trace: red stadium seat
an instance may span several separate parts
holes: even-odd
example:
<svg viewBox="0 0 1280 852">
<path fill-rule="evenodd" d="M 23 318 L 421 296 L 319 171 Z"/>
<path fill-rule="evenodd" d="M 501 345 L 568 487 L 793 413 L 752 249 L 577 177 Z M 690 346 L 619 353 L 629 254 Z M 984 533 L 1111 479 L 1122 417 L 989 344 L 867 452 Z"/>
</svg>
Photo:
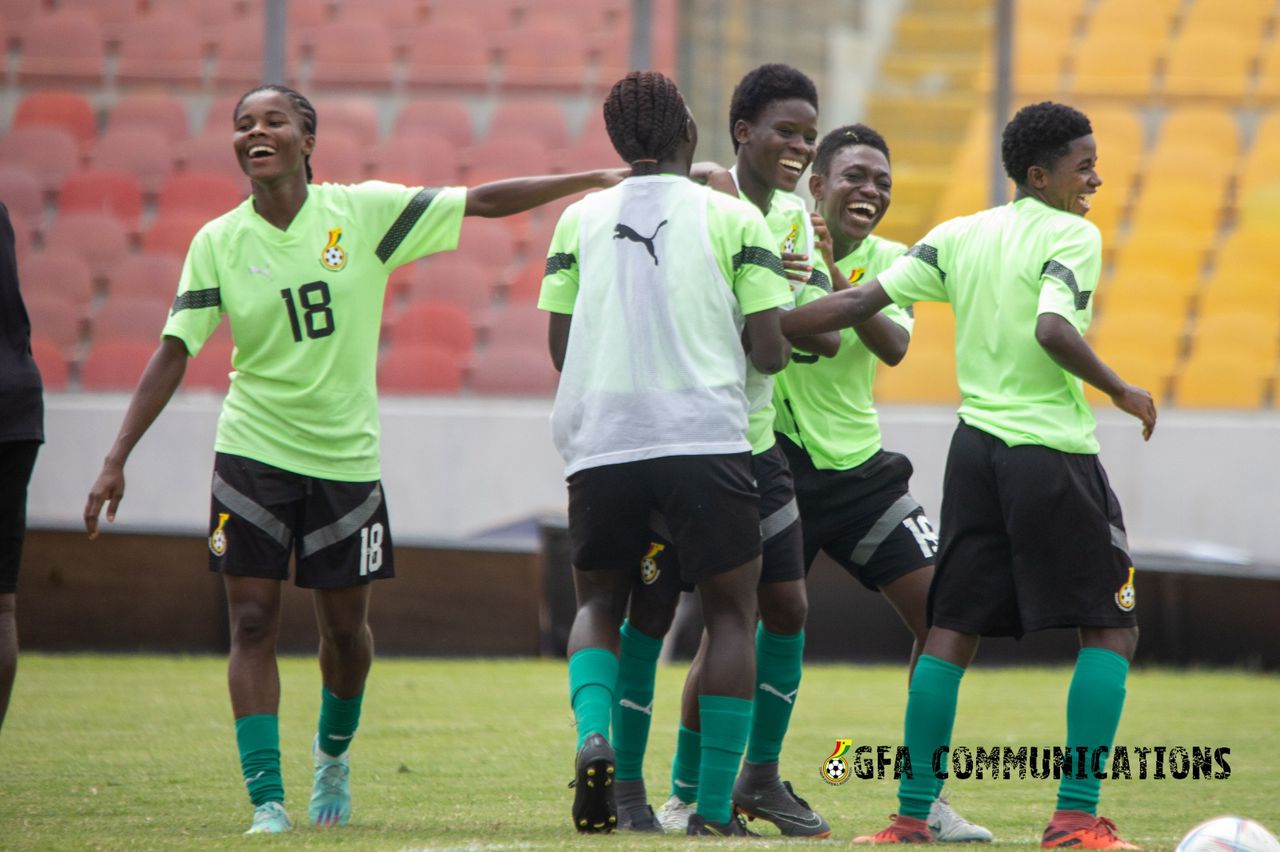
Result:
<svg viewBox="0 0 1280 852">
<path fill-rule="evenodd" d="M 332 132 L 338 130 L 366 147 L 373 147 L 380 138 L 380 120 L 378 105 L 368 97 L 340 97 L 326 96 L 311 99 L 317 113 L 319 123 L 325 129 L 319 141 L 326 144 Z"/>
<path fill-rule="evenodd" d="M 413 99 L 401 108 L 395 120 L 393 138 L 424 133 L 433 133 L 446 139 L 459 148 L 470 146 L 474 141 L 472 117 L 467 103 L 461 99 L 437 99 Z"/>
<path fill-rule="evenodd" d="M 528 138 L 489 138 L 484 142 L 467 150 L 465 157 L 467 164 L 466 183 L 472 187 L 486 182 L 528 175 L 548 174 L 552 169 L 553 163 L 552 153 L 540 143 Z"/>
<path fill-rule="evenodd" d="M 429 344 L 448 348 L 462 356 L 469 353 L 474 343 L 475 334 L 470 317 L 466 311 L 454 304 L 427 302 L 409 305 L 393 317 L 389 330 L 389 336 L 393 347 L 405 344 Z"/>
<path fill-rule="evenodd" d="M 28 293 L 24 295 L 24 302 L 31 324 L 33 337 L 42 337 L 55 345 L 64 357 L 74 358 L 84 332 L 84 313 L 69 299 L 55 295 Z"/>
<path fill-rule="evenodd" d="M 223 89 L 233 88 L 239 91 L 243 91 L 261 82 L 263 71 L 264 24 L 261 18 L 246 18 L 226 21 L 215 26 L 212 34 L 215 62 L 213 73 L 213 85 Z M 203 5 L 217 6 L 223 4 L 207 3 Z"/>
<path fill-rule="evenodd" d="M 128 174 L 89 170 L 69 174 L 59 194 L 58 205 L 60 215 L 72 212 L 95 212 L 113 215 L 126 225 L 129 231 L 136 233 L 143 207 L 142 190 L 136 178 Z"/>
<path fill-rule="evenodd" d="M 164 181 L 173 170 L 173 163 L 168 156 L 156 156 L 157 134 L 149 130 L 122 128 L 108 131 L 100 138 L 92 151 L 91 160 L 95 170 L 129 174 L 137 180 L 144 194 L 154 196 Z"/>
<path fill-rule="evenodd" d="M 5 136 L 0 136 L 0 162 L 10 165 L 23 167 L 36 178 L 43 192 L 54 192 L 60 188 L 67 175 L 75 170 L 79 157 L 75 140 L 63 129 L 54 127 L 30 127 L 14 130 Z"/>
<path fill-rule="evenodd" d="M 167 86 L 194 86 L 201 82 L 204 64 L 203 43 L 195 24 L 183 15 L 159 13 L 139 18 L 126 26 L 121 35 L 118 65 L 116 71 L 116 80 L 128 83 L 162 82 Z"/>
<path fill-rule="evenodd" d="M 135 388 L 158 343 L 138 340 L 95 340 L 81 368 L 80 384 L 81 390 L 102 391 L 128 391 Z"/>
<path fill-rule="evenodd" d="M 199 229 L 210 219 L 198 214 L 186 213 L 156 219 L 143 236 L 142 249 L 148 253 L 169 254 L 185 260 L 191 240 Z"/>
<path fill-rule="evenodd" d="M 229 387 L 229 374 L 232 369 L 230 361 L 234 347 L 230 339 L 216 336 L 205 343 L 196 357 L 188 359 L 181 387 L 186 391 L 214 391 L 225 393 Z"/>
<path fill-rule="evenodd" d="M 500 101 L 493 113 L 485 139 L 530 139 L 549 148 L 563 148 L 567 143 L 567 133 L 563 111 L 558 101 L 546 98 L 522 98 L 514 100 L 508 99 Z"/>
<path fill-rule="evenodd" d="M 497 271 L 490 265 L 479 259 L 448 251 L 405 266 L 393 273 L 392 280 L 399 294 L 411 303 L 435 302 L 455 305 L 474 315 L 492 306 L 494 299 Z"/>
<path fill-rule="evenodd" d="M 516 254 L 516 248 L 514 236 L 504 221 L 469 217 L 462 226 L 458 250 L 462 255 L 486 261 L 500 274 L 506 275 L 505 268 L 511 264 Z"/>
<path fill-rule="evenodd" d="M 583 90 L 586 81 L 588 62 L 582 34 L 577 28 L 565 24 L 552 23 L 523 29 L 507 46 L 503 54 L 501 86 L 506 89 L 577 92 Z"/>
<path fill-rule="evenodd" d="M 127 296 L 109 298 L 91 319 L 90 328 L 91 336 L 95 342 L 109 340 L 138 340 L 150 342 L 152 346 L 159 342 L 161 332 L 173 302 L 173 295 L 166 295 L 159 297 L 133 297 Z"/>
<path fill-rule="evenodd" d="M 310 80 L 311 87 L 332 87 L 355 86 L 385 90 L 391 85 L 393 52 L 389 35 L 385 27 L 379 22 L 349 16 L 346 20 L 326 24 L 315 31 Z"/>
<path fill-rule="evenodd" d="M 232 146 L 232 133 L 229 125 L 210 128 L 207 124 L 204 134 L 181 145 L 177 158 L 180 168 L 184 172 L 197 172 L 220 175 L 229 179 L 239 181 L 247 194 L 249 181 L 240 166 Z"/>
<path fill-rule="evenodd" d="M 0 166 L 0 199 L 12 215 L 19 217 L 29 223 L 39 224 L 44 215 L 44 201 L 40 182 L 37 177 L 21 165 L 7 163 Z"/>
<path fill-rule="evenodd" d="M 151 8 L 155 10 L 160 9 L 184 15 L 201 27 L 216 26 L 239 20 L 249 20 L 255 22 L 261 31 L 265 0 L 234 0 L 234 2 L 209 2 L 209 0 L 151 0 Z"/>
<path fill-rule="evenodd" d="M 91 16 L 75 12 L 58 12 L 36 18 L 24 29 L 17 81 L 24 85 L 36 83 L 75 83 L 98 84 L 102 81 L 104 62 L 104 38 L 100 27 Z"/>
<path fill-rule="evenodd" d="M 92 105 L 86 96 L 77 91 L 50 90 L 33 92 L 24 96 L 17 106 L 13 120 L 13 129 L 38 126 L 51 126 L 65 129 L 77 143 L 81 151 L 86 151 L 92 146 L 97 134 L 97 121 Z"/>
<path fill-rule="evenodd" d="M 423 393 L 456 394 L 462 385 L 463 356 L 451 348 L 427 343 L 395 344 L 381 359 L 378 366 L 378 384 L 380 391 L 391 393 Z"/>
<path fill-rule="evenodd" d="M 533 305 L 516 303 L 495 309 L 484 317 L 485 340 L 488 345 L 512 346 L 517 345 L 531 346 L 546 345 L 548 331 L 549 317 L 547 313 L 536 309 Z"/>
<path fill-rule="evenodd" d="M 40 373 L 44 391 L 61 391 L 67 389 L 69 374 L 69 368 L 62 349 L 53 341 L 45 337 L 33 337 L 31 341 L 31 351 Z"/>
<path fill-rule="evenodd" d="M 315 182 L 357 183 L 368 179 L 367 155 L 370 149 L 344 130 L 330 126 L 318 139 L 316 148 L 311 158 Z"/>
<path fill-rule="evenodd" d="M 358 6 L 346 4 L 340 13 L 339 20 L 344 20 L 356 14 L 366 19 L 381 23 L 387 30 L 394 48 L 398 51 L 405 49 L 412 43 L 415 31 L 426 25 L 428 13 L 428 4 L 422 0 L 361 0 Z"/>
<path fill-rule="evenodd" d="M 183 265 L 182 259 L 170 255 L 141 253 L 128 255 L 109 269 L 106 276 L 109 294 L 113 299 L 121 296 L 146 298 L 154 300 L 167 298 L 171 299 L 176 295 Z"/>
<path fill-rule="evenodd" d="M 205 220 L 213 219 L 235 208 L 248 196 L 248 188 L 244 182 L 238 182 L 221 174 L 213 174 L 196 171 L 185 171 L 173 175 L 166 181 L 160 192 L 157 204 L 157 220 L 164 220 L 174 216 L 193 215 L 203 216 Z"/>
<path fill-rule="evenodd" d="M 58 0 L 57 6 L 60 11 L 69 11 L 91 15 L 98 23 L 107 42 L 117 42 L 124 30 L 140 16 L 138 0 Z"/>
<path fill-rule="evenodd" d="M 24 295 L 62 299 L 74 306 L 77 314 L 83 314 L 91 303 L 94 292 L 92 268 L 80 255 L 53 251 L 48 251 L 27 257 L 19 269 Z"/>
<path fill-rule="evenodd" d="M 537 346 L 527 345 L 492 345 L 476 357 L 469 371 L 469 388 L 478 394 L 512 396 L 552 396 L 555 392 L 559 376 L 552 364 L 545 343 Z"/>
<path fill-rule="evenodd" d="M 127 253 L 129 244 L 125 225 L 113 215 L 101 213 L 69 212 L 58 216 L 50 227 L 46 240 L 45 250 L 79 254 L 94 270 L 107 269 Z"/>
<path fill-rule="evenodd" d="M 110 109 L 107 120 L 107 131 L 127 129 L 144 130 L 153 133 L 157 137 L 155 147 L 163 146 L 165 142 L 179 143 L 191 138 L 191 125 L 185 102 L 180 96 L 155 92 L 125 94 Z"/>
<path fill-rule="evenodd" d="M 510 277 L 510 285 L 506 293 L 507 302 L 525 304 L 535 304 L 540 294 L 546 265 L 544 257 L 535 256 L 528 259 L 519 270 Z"/>
<path fill-rule="evenodd" d="M 444 22 L 415 29 L 409 47 L 406 81 L 410 87 L 482 90 L 489 84 L 492 48 L 485 28 L 464 23 Z"/>
<path fill-rule="evenodd" d="M 371 156 L 372 161 L 371 174 L 373 178 L 413 186 L 451 186 L 461 184 L 459 159 L 456 147 L 443 137 L 423 131 L 412 135 L 394 135 L 376 147 Z"/>
</svg>

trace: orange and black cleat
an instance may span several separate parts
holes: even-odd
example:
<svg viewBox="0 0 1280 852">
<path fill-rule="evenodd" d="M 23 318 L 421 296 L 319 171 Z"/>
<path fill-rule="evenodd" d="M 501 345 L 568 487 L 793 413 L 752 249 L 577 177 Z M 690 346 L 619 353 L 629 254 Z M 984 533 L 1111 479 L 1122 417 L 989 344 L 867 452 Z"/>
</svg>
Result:
<svg viewBox="0 0 1280 852">
<path fill-rule="evenodd" d="M 1086 850 L 1139 850 L 1139 847 L 1121 839 L 1116 833 L 1116 825 L 1109 819 L 1079 811 L 1057 810 L 1045 829 L 1041 844 L 1041 848 L 1064 848 Z"/>
<path fill-rule="evenodd" d="M 895 814 L 891 817 L 892 821 L 888 827 L 873 835 L 856 836 L 851 842 L 857 844 L 928 843 L 934 843 L 933 838 L 925 820 Z"/>
</svg>

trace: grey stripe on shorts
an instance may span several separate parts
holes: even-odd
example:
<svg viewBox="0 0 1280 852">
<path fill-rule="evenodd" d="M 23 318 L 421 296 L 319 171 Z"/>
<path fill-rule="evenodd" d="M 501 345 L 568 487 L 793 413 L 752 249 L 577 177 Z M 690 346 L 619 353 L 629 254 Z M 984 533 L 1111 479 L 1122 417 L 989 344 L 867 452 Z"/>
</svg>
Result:
<svg viewBox="0 0 1280 852">
<path fill-rule="evenodd" d="M 251 498 L 235 489 L 215 472 L 213 478 L 211 491 L 214 497 L 242 518 L 257 527 L 286 549 L 290 546 L 292 535 L 288 527 L 265 508 L 255 502 Z"/>
<path fill-rule="evenodd" d="M 362 503 L 346 515 L 327 525 L 304 535 L 299 555 L 304 558 L 349 537 L 366 524 L 382 504 L 383 499 L 380 483 L 375 485 L 371 492 Z"/>
<path fill-rule="evenodd" d="M 1129 555 L 1129 547 L 1126 532 L 1122 529 L 1114 525 L 1110 526 L 1111 541 L 1112 545 L 1121 550 L 1127 555 Z"/>
<path fill-rule="evenodd" d="M 785 530 L 799 518 L 798 504 L 794 496 L 790 501 L 770 515 L 761 520 L 761 533 L 762 541 L 767 541 Z"/>
<path fill-rule="evenodd" d="M 890 506 L 873 525 L 866 535 L 855 547 L 851 555 L 851 561 L 860 566 L 865 566 L 874 554 L 876 550 L 895 528 L 913 512 L 920 508 L 920 505 L 910 493 L 903 495 Z"/>
</svg>

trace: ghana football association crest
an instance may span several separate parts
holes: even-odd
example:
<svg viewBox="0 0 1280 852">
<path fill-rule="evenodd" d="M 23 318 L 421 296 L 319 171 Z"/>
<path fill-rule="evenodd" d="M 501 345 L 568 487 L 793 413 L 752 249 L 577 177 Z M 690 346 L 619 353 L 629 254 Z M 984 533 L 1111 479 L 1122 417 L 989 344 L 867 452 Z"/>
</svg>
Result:
<svg viewBox="0 0 1280 852">
<path fill-rule="evenodd" d="M 666 547 L 656 542 L 651 542 L 648 550 L 641 561 L 640 571 L 642 581 L 647 585 L 654 583 L 660 575 L 660 568 L 657 561 L 658 556 Z"/>
<path fill-rule="evenodd" d="M 794 253 L 796 249 L 799 233 L 799 224 L 793 223 L 787 235 L 782 242 L 781 250 L 785 253 Z"/>
<path fill-rule="evenodd" d="M 1115 596 L 1115 602 L 1119 609 L 1125 612 L 1129 612 L 1133 610 L 1136 604 L 1136 593 L 1134 583 L 1134 577 L 1135 569 L 1131 566 L 1129 569 L 1128 579 L 1120 588 Z"/>
<path fill-rule="evenodd" d="M 847 782 L 851 774 L 849 764 L 846 756 L 852 745 L 852 739 L 837 739 L 834 751 L 824 760 L 820 769 L 820 777 L 827 783 L 833 785 L 840 785 Z"/>
<path fill-rule="evenodd" d="M 326 269 L 336 272 L 344 268 L 347 262 L 347 254 L 345 250 L 339 243 L 342 233 L 342 228 L 330 229 L 328 240 L 321 254 L 321 263 Z"/>
<path fill-rule="evenodd" d="M 209 548 L 213 554 L 220 557 L 225 554 L 227 547 L 227 537 L 223 528 L 230 516 L 228 513 L 219 513 L 217 526 L 209 538 Z"/>
<path fill-rule="evenodd" d="M 860 268 L 854 268 L 850 270 L 848 277 L 849 282 L 852 284 L 856 284 L 864 277 L 866 270 L 865 266 Z"/>
</svg>

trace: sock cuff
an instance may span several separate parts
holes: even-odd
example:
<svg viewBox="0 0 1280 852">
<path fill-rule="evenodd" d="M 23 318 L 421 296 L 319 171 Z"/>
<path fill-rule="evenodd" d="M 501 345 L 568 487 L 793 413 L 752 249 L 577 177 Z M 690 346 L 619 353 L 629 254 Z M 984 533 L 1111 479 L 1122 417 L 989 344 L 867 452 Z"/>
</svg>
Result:
<svg viewBox="0 0 1280 852">
<path fill-rule="evenodd" d="M 340 698 L 326 687 L 322 687 L 322 703 L 340 709 L 356 708 L 361 705 L 363 698 L 363 691 L 355 696 L 348 699 Z"/>
<path fill-rule="evenodd" d="M 650 661 L 656 661 L 660 655 L 663 645 L 663 639 L 650 637 L 632 625 L 629 620 L 625 620 L 620 630 L 622 644 L 620 648 L 620 654 L 637 657 Z"/>
<path fill-rule="evenodd" d="M 958 682 L 965 673 L 966 669 L 931 655 L 923 654 L 918 659 L 912 680 L 920 676 L 922 670 L 935 676 L 952 679 Z"/>
<path fill-rule="evenodd" d="M 578 693 L 585 687 L 596 686 L 603 688 L 612 696 L 617 681 L 618 659 L 612 652 L 601 648 L 585 648 L 575 653 L 569 661 L 570 702 L 576 702 Z"/>
<path fill-rule="evenodd" d="M 749 700 L 726 696 L 700 695 L 699 707 L 702 724 L 701 744 L 704 749 L 708 748 L 741 753 L 745 750 L 751 722 L 752 704 Z"/>
<path fill-rule="evenodd" d="M 805 634 L 803 630 L 793 634 L 781 634 L 768 631 L 762 623 L 758 626 L 756 638 L 758 653 L 791 654 L 798 650 L 802 651 L 805 643 Z"/>
<path fill-rule="evenodd" d="M 1079 652 L 1077 659 L 1077 664 L 1086 663 L 1109 669 L 1123 676 L 1127 674 L 1130 666 L 1129 661 L 1123 656 L 1111 650 L 1097 647 L 1082 647 Z"/>
<path fill-rule="evenodd" d="M 269 747 L 278 747 L 279 737 L 279 725 L 278 716 L 274 714 L 256 714 L 238 718 L 234 721 L 237 740 L 255 740 L 263 743 Z"/>
</svg>

